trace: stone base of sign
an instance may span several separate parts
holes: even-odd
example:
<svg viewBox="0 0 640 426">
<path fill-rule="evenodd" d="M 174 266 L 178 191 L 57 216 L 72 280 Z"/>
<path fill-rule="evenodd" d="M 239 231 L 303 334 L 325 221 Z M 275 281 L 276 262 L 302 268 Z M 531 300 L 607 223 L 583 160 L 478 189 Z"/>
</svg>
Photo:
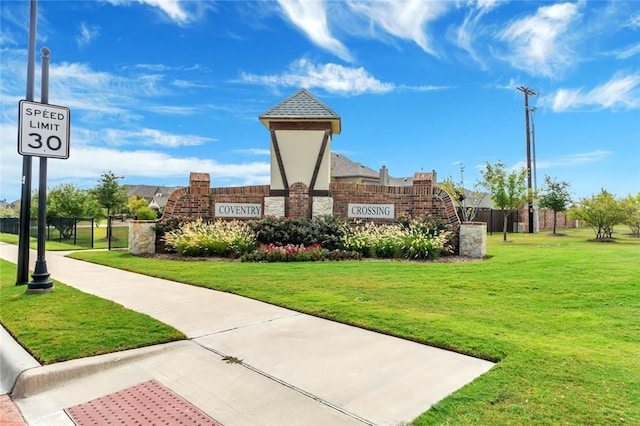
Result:
<svg viewBox="0 0 640 426">
<path fill-rule="evenodd" d="M 312 217 L 327 215 L 333 215 L 333 197 L 313 197 L 312 208 Z"/>
<path fill-rule="evenodd" d="M 487 236 L 487 225 L 483 222 L 463 222 L 460 227 L 460 248 L 459 253 L 460 255 L 474 258 L 484 258 L 486 254 Z"/>
<path fill-rule="evenodd" d="M 155 228 L 156 221 L 136 220 L 129 221 L 129 252 L 134 255 L 151 254 L 155 254 L 156 234 Z"/>
<path fill-rule="evenodd" d="M 264 216 L 279 217 L 285 217 L 285 197 L 264 197 Z"/>
</svg>

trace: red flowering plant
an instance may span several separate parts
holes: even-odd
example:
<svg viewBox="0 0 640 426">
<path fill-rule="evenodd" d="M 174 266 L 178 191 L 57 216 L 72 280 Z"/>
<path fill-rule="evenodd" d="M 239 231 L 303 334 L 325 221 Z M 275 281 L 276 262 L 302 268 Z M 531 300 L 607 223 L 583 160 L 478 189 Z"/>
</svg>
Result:
<svg viewBox="0 0 640 426">
<path fill-rule="evenodd" d="M 309 246 L 288 244 L 284 246 L 277 246 L 274 244 L 261 244 L 259 248 L 251 253 L 242 256 L 240 260 L 258 262 L 262 261 L 271 262 L 288 262 L 325 260 L 329 254 L 329 250 L 323 248 L 318 244 L 314 244 Z"/>
</svg>

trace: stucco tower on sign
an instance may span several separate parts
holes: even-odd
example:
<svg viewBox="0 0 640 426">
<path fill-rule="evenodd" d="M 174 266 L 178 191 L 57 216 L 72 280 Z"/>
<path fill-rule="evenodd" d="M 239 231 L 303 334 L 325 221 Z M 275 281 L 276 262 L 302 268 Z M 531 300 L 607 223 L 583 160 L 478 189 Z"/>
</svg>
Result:
<svg viewBox="0 0 640 426">
<path fill-rule="evenodd" d="M 265 214 L 277 216 L 298 217 L 307 217 L 323 214 L 330 214 L 332 210 L 332 201 L 329 197 L 330 183 L 330 173 L 331 143 L 333 135 L 341 133 L 341 119 L 336 113 L 321 102 L 305 89 L 301 89 L 274 107 L 259 116 L 260 121 L 269 129 L 271 136 L 271 157 L 270 196 L 265 201 Z"/>
</svg>

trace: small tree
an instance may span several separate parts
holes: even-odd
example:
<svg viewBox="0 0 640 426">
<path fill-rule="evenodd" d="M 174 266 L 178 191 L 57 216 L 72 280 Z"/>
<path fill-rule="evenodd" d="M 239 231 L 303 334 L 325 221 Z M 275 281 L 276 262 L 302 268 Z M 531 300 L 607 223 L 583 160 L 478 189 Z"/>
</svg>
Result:
<svg viewBox="0 0 640 426">
<path fill-rule="evenodd" d="M 557 214 L 559 212 L 565 211 L 568 209 L 571 202 L 571 196 L 569 190 L 569 183 L 563 181 L 559 182 L 546 175 L 545 178 L 545 185 L 539 199 L 539 207 L 551 209 L 553 212 L 553 234 L 556 234 Z"/>
<path fill-rule="evenodd" d="M 507 237 L 508 216 L 513 212 L 521 208 L 530 198 L 529 191 L 526 184 L 527 170 L 523 168 L 507 173 L 505 165 L 499 160 L 494 166 L 486 162 L 485 170 L 481 172 L 483 180 L 478 184 L 488 191 L 493 202 L 503 213 L 503 240 L 506 241 Z"/>
<path fill-rule="evenodd" d="M 102 174 L 98 184 L 92 191 L 98 201 L 103 207 L 107 209 L 107 216 L 109 216 L 118 209 L 122 208 L 125 204 L 127 200 L 126 195 L 117 180 L 124 178 L 122 177 L 116 176 L 110 171 Z"/>
<path fill-rule="evenodd" d="M 628 225 L 632 235 L 636 237 L 640 237 L 640 192 L 636 196 L 629 195 L 624 199 L 622 201 L 622 206 L 624 210 L 625 218 L 625 224 Z"/>
<path fill-rule="evenodd" d="M 587 198 L 580 199 L 579 204 L 568 211 L 571 218 L 583 221 L 593 228 L 596 234 L 596 240 L 607 240 L 612 238 L 613 228 L 616 224 L 624 223 L 625 219 L 625 212 L 621 203 L 614 195 L 603 189 L 600 193 Z"/>
<path fill-rule="evenodd" d="M 131 214 L 135 216 L 137 215 L 139 209 L 147 207 L 149 203 L 142 197 L 136 196 L 132 196 L 128 198 L 127 206 L 126 206 L 130 213 Z"/>
<path fill-rule="evenodd" d="M 464 165 L 460 165 L 460 181 L 456 183 L 449 177 L 439 184 L 440 188 L 448 193 L 451 197 L 457 209 L 461 212 L 463 222 L 469 222 L 475 218 L 479 206 L 484 196 L 484 194 L 480 191 L 466 189 L 464 183 Z M 477 184 L 475 186 L 477 189 Z"/>
<path fill-rule="evenodd" d="M 153 208 L 146 206 L 142 207 L 141 207 L 136 211 L 136 215 L 137 219 L 142 220 L 156 220 L 157 218 L 157 212 Z"/>
</svg>

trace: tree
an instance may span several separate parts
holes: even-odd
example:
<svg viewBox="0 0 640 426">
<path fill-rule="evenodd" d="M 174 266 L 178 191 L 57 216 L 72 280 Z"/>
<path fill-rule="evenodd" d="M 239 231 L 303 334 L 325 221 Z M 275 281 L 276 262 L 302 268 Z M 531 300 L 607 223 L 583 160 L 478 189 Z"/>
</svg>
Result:
<svg viewBox="0 0 640 426">
<path fill-rule="evenodd" d="M 624 199 L 622 201 L 622 208 L 624 209 L 625 219 L 624 223 L 628 225 L 632 235 L 636 237 L 640 237 L 640 192 L 636 196 L 629 195 Z"/>
<path fill-rule="evenodd" d="M 612 239 L 613 227 L 617 224 L 625 222 L 625 212 L 621 202 L 615 196 L 602 188 L 600 193 L 587 198 L 580 199 L 579 204 L 569 211 L 569 216 L 573 219 L 582 220 L 594 229 L 596 236 L 596 240 L 607 240 Z"/>
<path fill-rule="evenodd" d="M 530 198 L 530 194 L 526 184 L 527 170 L 524 168 L 507 173 L 505 165 L 499 160 L 494 166 L 486 162 L 485 170 L 481 172 L 482 180 L 479 185 L 488 191 L 494 204 L 502 210 L 504 219 L 503 222 L 503 240 L 507 241 L 507 220 L 509 215 L 514 211 L 519 210 Z"/>
<path fill-rule="evenodd" d="M 146 206 L 142 207 L 137 210 L 136 215 L 137 219 L 142 220 L 156 220 L 157 218 L 157 212 L 153 208 Z"/>
<path fill-rule="evenodd" d="M 571 196 L 569 190 L 569 183 L 562 181 L 559 182 L 546 175 L 545 178 L 545 185 L 539 199 L 539 207 L 551 209 L 553 212 L 553 234 L 556 234 L 557 213 L 568 210 L 571 200 Z"/>
<path fill-rule="evenodd" d="M 0 208 L 0 218 L 17 218 L 19 217 L 19 213 L 15 211 L 15 210 L 8 205 L 1 205 Z"/>
<path fill-rule="evenodd" d="M 72 184 L 66 184 L 59 185 L 50 190 L 47 197 L 47 217 L 65 218 L 52 221 L 53 226 L 57 228 L 64 240 L 72 237 L 74 226 L 81 217 L 92 217 L 98 221 L 103 215 L 102 210 L 97 201 L 89 191 L 81 189 Z"/>
<path fill-rule="evenodd" d="M 85 217 L 87 201 L 91 197 L 87 191 L 78 188 L 73 184 L 61 184 L 50 190 L 47 199 L 47 216 L 52 217 Z"/>
<path fill-rule="evenodd" d="M 155 210 L 148 206 L 148 202 L 142 197 L 136 196 L 132 196 L 128 199 L 127 208 L 131 214 L 136 216 L 140 220 L 154 220 L 157 218 L 157 214 Z"/>
<path fill-rule="evenodd" d="M 92 191 L 100 205 L 107 209 L 107 217 L 117 210 L 123 207 L 126 202 L 126 195 L 117 180 L 124 178 L 115 175 L 110 171 L 102 174 L 98 184 Z"/>
<path fill-rule="evenodd" d="M 127 202 L 127 206 L 126 206 L 131 215 L 137 215 L 137 211 L 142 208 L 147 207 L 149 203 L 142 197 L 136 196 L 130 196 Z"/>
<path fill-rule="evenodd" d="M 475 218 L 479 205 L 485 195 L 480 191 L 466 189 L 464 183 L 464 165 L 460 164 L 460 181 L 456 183 L 449 177 L 439 184 L 440 188 L 447 192 L 451 197 L 457 209 L 461 212 L 463 222 L 469 222 Z"/>
</svg>

